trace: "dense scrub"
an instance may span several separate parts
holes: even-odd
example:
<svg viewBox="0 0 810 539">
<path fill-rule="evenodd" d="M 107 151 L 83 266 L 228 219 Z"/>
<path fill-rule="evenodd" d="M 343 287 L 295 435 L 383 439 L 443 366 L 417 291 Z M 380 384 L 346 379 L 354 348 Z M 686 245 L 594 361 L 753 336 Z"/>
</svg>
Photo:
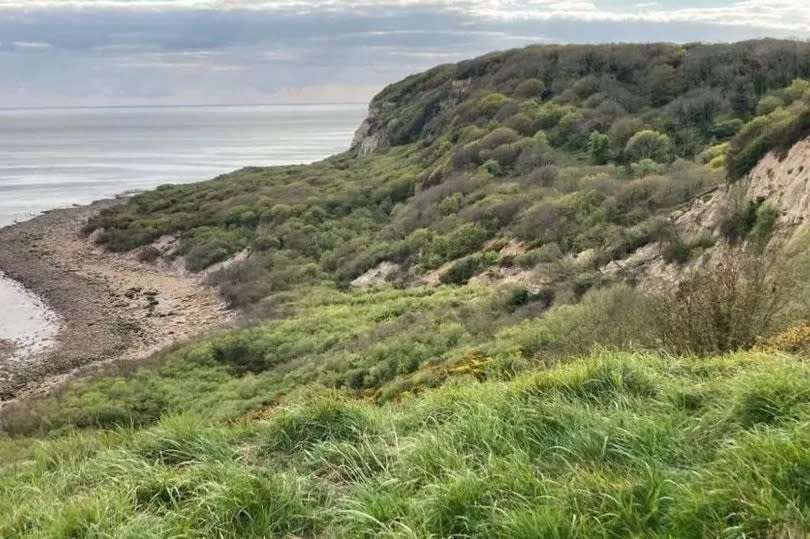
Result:
<svg viewBox="0 0 810 539">
<path fill-rule="evenodd" d="M 728 150 L 727 163 L 729 178 L 733 180 L 739 179 L 749 172 L 768 152 L 773 151 L 783 155 L 798 141 L 810 135 L 810 83 L 803 80 L 797 80 L 789 87 L 764 98 L 763 102 L 772 104 L 763 110 L 764 114 L 751 121 L 732 139 Z"/>
<path fill-rule="evenodd" d="M 646 244 L 667 238 L 663 223 L 670 210 L 721 182 L 726 164 L 732 179 L 739 177 L 768 150 L 785 148 L 807 130 L 804 95 L 810 75 L 810 45 L 794 42 L 762 41 L 725 45 L 542 46 L 498 53 L 455 65 L 444 65 L 391 86 L 374 98 L 370 126 L 390 144 L 362 159 L 349 152 L 310 166 L 243 170 L 202 184 L 164 187 L 106 211 L 88 224 L 87 231 L 102 229 L 98 239 L 112 250 L 131 250 L 167 234 L 179 234 L 187 267 L 196 272 L 246 249 L 251 255 L 246 261 L 211 278 L 235 307 L 255 304 L 273 293 L 319 283 L 346 284 L 383 261 L 396 262 L 401 270 L 390 280 L 407 285 L 435 268 L 453 269 L 442 281 L 462 284 L 472 275 L 506 262 L 481 251 L 496 242 L 522 241 L 528 250 L 556 251 L 562 255 L 592 251 L 595 266 L 619 258 Z M 682 260 L 688 252 L 682 249 L 672 258 Z"/>
<path fill-rule="evenodd" d="M 150 425 L 168 415 L 187 411 L 209 420 L 229 422 L 285 400 L 303 388 L 322 387 L 344 391 L 347 396 L 383 404 L 442 385 L 460 375 L 473 374 L 480 379 L 507 379 L 602 349 L 644 351 L 704 357 L 754 347 L 761 337 L 770 337 L 809 317 L 810 291 L 805 289 L 807 256 L 802 251 L 774 269 L 757 258 L 733 258 L 710 272 L 696 274 L 671 293 L 644 293 L 623 284 L 594 287 L 577 298 L 574 290 L 566 300 L 565 290 L 532 290 L 520 285 L 478 285 L 364 292 L 339 292 L 324 288 L 312 288 L 299 298 L 286 294 L 274 300 L 294 304 L 296 309 L 277 320 L 217 334 L 167 352 L 154 365 L 136 366 L 126 363 L 71 385 L 59 395 L 5 409 L 0 422 L 6 432 L 16 435 L 47 435 L 68 430 Z"/>
</svg>

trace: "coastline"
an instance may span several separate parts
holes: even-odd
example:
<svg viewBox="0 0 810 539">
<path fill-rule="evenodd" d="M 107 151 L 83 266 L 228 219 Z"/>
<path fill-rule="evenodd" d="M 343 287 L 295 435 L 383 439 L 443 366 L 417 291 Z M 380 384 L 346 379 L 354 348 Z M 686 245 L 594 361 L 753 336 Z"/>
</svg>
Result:
<svg viewBox="0 0 810 539">
<path fill-rule="evenodd" d="M 0 355 L 0 408 L 19 398 L 45 394 L 83 369 L 117 361 L 135 361 L 146 358 L 166 347 L 223 326 L 233 319 L 233 313 L 226 308 L 213 289 L 203 285 L 198 277 L 171 271 L 139 262 L 133 254 L 108 253 L 80 233 L 82 226 L 90 216 L 104 208 L 120 203 L 123 199 L 109 199 L 83 206 L 49 211 L 32 219 L 0 229 L 0 271 L 38 297 L 59 317 L 59 328 L 52 345 L 41 351 L 23 356 L 11 354 L 7 343 L 5 353 Z"/>
</svg>

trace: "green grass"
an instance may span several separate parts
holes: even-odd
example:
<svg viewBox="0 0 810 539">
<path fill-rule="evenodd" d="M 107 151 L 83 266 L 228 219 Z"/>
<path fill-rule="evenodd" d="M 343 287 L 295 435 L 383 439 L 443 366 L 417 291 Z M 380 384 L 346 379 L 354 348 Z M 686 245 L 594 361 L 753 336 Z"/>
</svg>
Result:
<svg viewBox="0 0 810 539">
<path fill-rule="evenodd" d="M 810 532 L 810 457 L 805 449 L 810 441 L 810 370 L 801 360 L 788 356 L 742 353 L 705 360 L 605 352 L 543 371 L 487 382 L 460 378 L 437 389 L 380 406 L 333 391 L 313 391 L 267 409 L 261 418 L 219 424 L 187 414 L 167 416 L 147 429 L 85 430 L 31 443 L 23 439 L 0 441 L 0 448 L 8 457 L 0 469 L 0 530 L 2 537 L 577 537 L 613 537 L 802 536 Z"/>
</svg>

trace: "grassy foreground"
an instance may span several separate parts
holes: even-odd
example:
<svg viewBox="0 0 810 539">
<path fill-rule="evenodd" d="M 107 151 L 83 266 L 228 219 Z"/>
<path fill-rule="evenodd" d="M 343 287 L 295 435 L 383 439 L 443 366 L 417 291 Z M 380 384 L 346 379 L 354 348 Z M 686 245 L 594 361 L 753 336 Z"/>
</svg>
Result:
<svg viewBox="0 0 810 539">
<path fill-rule="evenodd" d="M 508 381 L 477 382 L 471 376 L 382 407 L 330 390 L 310 389 L 247 419 L 229 423 L 210 423 L 188 414 L 165 417 L 150 428 L 76 432 L 48 442 L 19 438 L 0 441 L 0 537 L 718 537 L 801 537 L 810 532 L 810 425 L 810 367 L 788 355 L 747 352 L 709 359 L 690 359 L 604 352 L 536 373 L 525 374 Z"/>
</svg>

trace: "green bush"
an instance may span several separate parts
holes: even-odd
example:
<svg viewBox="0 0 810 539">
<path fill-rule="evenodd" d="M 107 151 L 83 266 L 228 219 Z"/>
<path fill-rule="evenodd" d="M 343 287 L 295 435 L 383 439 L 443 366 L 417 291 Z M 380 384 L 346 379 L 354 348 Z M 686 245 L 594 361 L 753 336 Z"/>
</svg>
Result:
<svg viewBox="0 0 810 539">
<path fill-rule="evenodd" d="M 657 329 L 663 343 L 675 352 L 708 355 L 749 348 L 755 343 L 758 337 L 773 330 L 772 324 L 778 319 L 779 312 L 787 306 L 787 283 L 778 276 L 770 274 L 762 260 L 740 256 L 726 261 L 712 270 L 695 274 L 684 281 L 673 294 L 662 296 L 655 301 L 655 313 Z"/>
<path fill-rule="evenodd" d="M 762 247 L 770 240 L 771 233 L 778 217 L 778 212 L 770 205 L 760 200 L 755 201 L 749 200 L 740 208 L 728 215 L 721 224 L 721 230 L 728 240 L 734 243 L 741 241 L 750 240 L 755 246 Z"/>
<path fill-rule="evenodd" d="M 589 141 L 589 150 L 591 162 L 596 165 L 605 165 L 610 159 L 610 154 L 611 142 L 609 136 L 595 131 L 591 134 Z"/>
<path fill-rule="evenodd" d="M 731 181 L 739 180 L 751 171 L 765 155 L 772 151 L 782 153 L 788 151 L 793 144 L 810 134 L 810 106 L 801 101 L 786 109 L 779 109 L 766 116 L 759 116 L 747 124 L 731 141 L 726 161 L 728 175 Z"/>
<path fill-rule="evenodd" d="M 502 94 L 498 93 L 493 93 L 481 98 L 478 102 L 478 114 L 484 116 L 492 116 L 499 110 L 509 102 L 509 98 Z"/>
<path fill-rule="evenodd" d="M 684 264 L 690 260 L 692 256 L 692 247 L 678 238 L 676 238 L 666 243 L 663 248 L 662 253 L 663 259 L 668 263 Z"/>
<path fill-rule="evenodd" d="M 541 95 L 545 89 L 543 82 L 535 78 L 531 78 L 522 81 L 516 88 L 514 93 L 517 97 L 530 98 L 535 98 L 541 96 Z"/>
<path fill-rule="evenodd" d="M 223 243 L 213 243 L 209 244 L 196 245 L 189 250 L 185 257 L 186 268 L 193 272 L 198 272 L 212 265 L 226 260 L 232 253 L 229 246 Z"/>
<path fill-rule="evenodd" d="M 459 285 L 464 284 L 471 278 L 496 262 L 496 256 L 492 253 L 486 253 L 484 254 L 474 255 L 466 257 L 456 262 L 452 265 L 440 275 L 440 283 L 447 284 Z"/>
<path fill-rule="evenodd" d="M 481 166 L 487 171 L 487 173 L 492 176 L 499 176 L 503 175 L 503 169 L 500 164 L 496 159 L 490 159 Z"/>
<path fill-rule="evenodd" d="M 640 161 L 646 159 L 650 159 L 657 162 L 666 162 L 671 161 L 672 155 L 672 145 L 669 138 L 665 135 L 652 130 L 642 130 L 633 135 L 628 141 L 624 151 L 626 156 L 632 161 Z"/>
</svg>

